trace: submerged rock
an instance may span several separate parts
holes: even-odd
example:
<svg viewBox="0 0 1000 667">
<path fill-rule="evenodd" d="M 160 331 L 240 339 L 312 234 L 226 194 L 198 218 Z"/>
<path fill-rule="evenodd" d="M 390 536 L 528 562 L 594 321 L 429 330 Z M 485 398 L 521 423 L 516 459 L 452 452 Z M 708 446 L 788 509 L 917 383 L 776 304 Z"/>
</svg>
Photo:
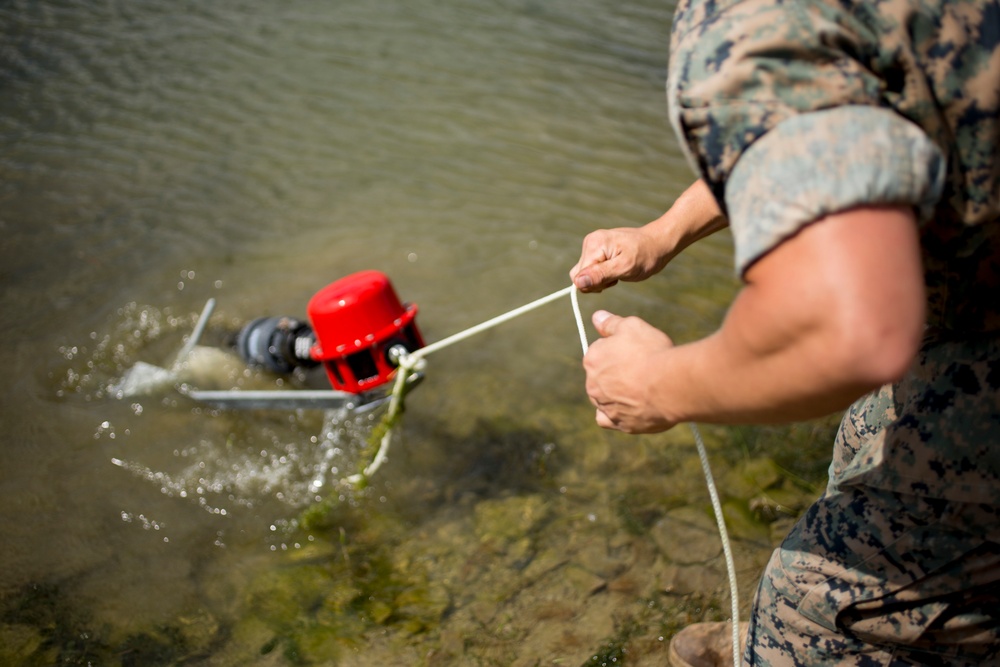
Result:
<svg viewBox="0 0 1000 667">
<path fill-rule="evenodd" d="M 177 625 L 178 634 L 187 650 L 195 653 L 203 651 L 209 647 L 219 634 L 220 626 L 219 622 L 211 613 L 204 609 L 199 609 L 179 617 Z"/>
<path fill-rule="evenodd" d="M 477 503 L 475 507 L 475 531 L 481 543 L 499 551 L 507 551 L 510 547 L 535 534 L 549 519 L 550 510 L 545 500 L 539 494 L 486 500 Z"/>
<path fill-rule="evenodd" d="M 0 625 L 0 664 L 9 665 L 27 664 L 29 659 L 36 653 L 43 643 L 43 637 L 40 630 L 31 626 L 18 624 Z"/>
<path fill-rule="evenodd" d="M 705 563 L 719 556 L 722 550 L 716 523 L 705 513 L 692 507 L 684 507 L 670 511 L 651 528 L 651 537 L 666 559 L 670 562 L 685 565 Z"/>
</svg>

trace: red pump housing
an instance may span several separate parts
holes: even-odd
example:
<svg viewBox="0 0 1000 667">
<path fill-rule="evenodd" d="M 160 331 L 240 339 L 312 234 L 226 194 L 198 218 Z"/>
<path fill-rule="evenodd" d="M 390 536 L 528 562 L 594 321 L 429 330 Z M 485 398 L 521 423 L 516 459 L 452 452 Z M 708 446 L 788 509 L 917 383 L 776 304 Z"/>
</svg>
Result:
<svg viewBox="0 0 1000 667">
<path fill-rule="evenodd" d="M 400 302 L 387 276 L 378 271 L 366 270 L 341 278 L 316 293 L 308 302 L 307 311 L 317 341 L 310 350 L 310 356 L 323 364 L 329 380 L 335 389 L 358 394 L 392 381 L 396 367 L 390 359 L 389 350 L 396 345 L 403 345 L 409 353 L 425 346 L 415 323 L 417 305 Z"/>
</svg>

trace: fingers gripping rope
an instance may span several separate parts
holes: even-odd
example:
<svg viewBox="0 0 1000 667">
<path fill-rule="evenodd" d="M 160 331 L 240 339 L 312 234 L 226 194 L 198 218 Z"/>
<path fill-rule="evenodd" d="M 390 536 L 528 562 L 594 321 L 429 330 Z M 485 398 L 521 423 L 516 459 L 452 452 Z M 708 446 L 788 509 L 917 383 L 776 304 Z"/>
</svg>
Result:
<svg viewBox="0 0 1000 667">
<path fill-rule="evenodd" d="M 583 355 L 588 354 L 589 346 L 578 300 L 578 292 L 573 285 L 451 336 L 438 342 L 401 356 L 398 361 L 399 366 L 393 387 L 386 419 L 389 426 L 383 436 L 378 450 L 373 460 L 362 472 L 348 477 L 347 481 L 355 485 L 362 484 L 374 474 L 386 459 L 394 426 L 403 409 L 403 396 L 409 376 L 425 367 L 426 363 L 424 357 L 433 352 L 465 339 L 516 317 L 522 314 L 569 294 L 579 334 Z M 725 557 L 731 596 L 733 656 L 734 665 L 740 665 L 739 616 L 739 602 L 734 560 L 720 500 L 702 437 L 696 425 L 692 423 L 690 427 L 694 437 L 717 523 Z"/>
</svg>

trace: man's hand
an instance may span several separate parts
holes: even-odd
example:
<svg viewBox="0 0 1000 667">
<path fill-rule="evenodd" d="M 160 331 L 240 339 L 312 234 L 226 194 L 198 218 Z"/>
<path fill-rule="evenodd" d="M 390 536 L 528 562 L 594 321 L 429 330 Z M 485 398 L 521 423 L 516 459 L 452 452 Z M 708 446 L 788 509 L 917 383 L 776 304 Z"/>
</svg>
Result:
<svg viewBox="0 0 1000 667">
<path fill-rule="evenodd" d="M 587 374 L 586 389 L 591 402 L 596 407 L 597 424 L 603 427 L 630 433 L 648 433 L 664 431 L 674 426 L 665 416 L 653 410 L 647 396 L 657 388 L 648 385 L 650 364 L 657 364 L 657 356 L 673 347 L 672 341 L 663 333 L 636 316 L 623 318 L 604 311 L 596 311 L 592 317 L 593 324 L 602 337 L 591 345 L 584 359 L 584 366 Z"/>
<path fill-rule="evenodd" d="M 666 260 L 656 255 L 654 243 L 645 228 L 618 228 L 609 230 L 599 230 L 587 235 L 584 240 L 580 259 L 570 272 L 571 281 L 583 292 L 599 292 L 606 288 L 614 286 L 620 280 L 635 282 L 643 280 L 661 270 Z"/>
<path fill-rule="evenodd" d="M 596 231 L 585 237 L 580 258 L 569 274 L 575 286 L 583 292 L 599 292 L 614 285 L 619 281 L 638 282 L 658 273 L 669 261 L 690 244 L 727 226 L 727 222 L 706 185 L 701 181 L 697 181 L 685 191 L 661 217 L 639 228 L 620 228 Z"/>
</svg>

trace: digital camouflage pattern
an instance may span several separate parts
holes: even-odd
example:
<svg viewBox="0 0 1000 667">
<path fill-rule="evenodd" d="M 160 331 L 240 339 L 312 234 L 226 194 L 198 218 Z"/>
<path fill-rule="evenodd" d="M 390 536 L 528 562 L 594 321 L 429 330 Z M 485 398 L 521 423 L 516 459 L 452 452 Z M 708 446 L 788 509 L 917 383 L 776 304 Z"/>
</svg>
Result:
<svg viewBox="0 0 1000 667">
<path fill-rule="evenodd" d="M 799 666 L 1000 665 L 1000 517 L 996 506 L 960 503 L 904 495 L 865 487 L 846 487 L 827 495 L 810 508 L 771 559 L 759 588 L 743 661 L 750 665 Z"/>
<path fill-rule="evenodd" d="M 987 336 L 953 340 L 940 340 L 932 335 L 924 344 L 915 362 L 904 379 L 856 402 L 845 416 L 835 445 L 830 474 L 831 492 L 843 486 L 863 484 L 914 495 L 962 502 L 1000 505 L 1000 337 Z"/>
<path fill-rule="evenodd" d="M 800 227 L 830 212 L 838 197 L 843 208 L 862 201 L 915 204 L 924 212 L 924 247 L 932 325 L 959 331 L 1000 331 L 996 293 L 1000 285 L 1000 237 L 996 221 L 1000 212 L 1000 168 L 996 159 L 1000 133 L 1000 4 L 995 0 L 921 2 L 917 0 L 791 0 L 680 0 L 674 19 L 668 82 L 671 120 L 692 163 L 709 184 L 729 218 L 738 242 L 752 237 L 761 248 L 753 255 L 739 247 L 738 271 Z M 899 133 L 938 149 L 948 168 L 942 183 L 932 183 L 942 165 L 926 161 L 927 146 L 915 146 L 910 155 L 903 140 L 880 162 L 877 183 L 868 183 L 854 171 L 876 152 L 866 144 L 884 132 L 868 126 L 881 111 L 891 111 Z M 817 128 L 811 135 L 783 122 L 809 112 L 853 106 L 854 117 Z M 783 198 L 795 228 L 762 229 L 758 209 L 767 198 Z M 789 189 L 803 178 L 816 180 L 815 200 L 792 198 Z M 771 158 L 760 157 L 740 175 L 738 162 L 756 151 L 767 151 Z M 827 165 L 814 160 L 812 170 L 802 170 L 802 155 L 826 158 Z M 853 159 L 830 151 L 839 145 L 864 153 Z M 843 192 L 823 193 L 826 176 L 832 176 Z M 776 135 L 766 145 L 756 141 L 769 133 Z M 928 194 L 938 202 L 931 215 Z M 788 141 L 776 140 L 787 131 Z M 825 174 L 810 173 L 820 166 Z"/>
<path fill-rule="evenodd" d="M 949 182 L 943 206 L 969 225 L 996 220 L 1000 201 L 1000 170 L 995 166 L 1000 100 L 997 69 L 1000 65 L 1000 5 L 994 0 L 940 1 L 898 0 L 800 1 L 751 0 L 680 0 L 674 18 L 669 79 L 672 118 L 697 167 L 717 193 L 723 194 L 725 181 L 745 149 L 782 121 L 801 113 L 848 105 L 888 108 L 919 126 L 945 154 L 949 163 Z"/>
<path fill-rule="evenodd" d="M 828 489 L 776 551 L 759 588 L 745 661 L 765 665 L 821 665 L 1000 664 L 1000 0 L 680 0 L 674 19 L 668 87 L 671 119 L 693 166 L 709 184 L 729 218 L 736 242 L 736 265 L 739 272 L 801 228 L 825 215 L 862 204 L 911 204 L 919 213 L 928 307 L 928 336 L 907 378 L 858 401 L 846 414 L 835 444 Z"/>
<path fill-rule="evenodd" d="M 726 199 L 736 243 L 738 268 L 744 268 L 812 220 L 860 204 L 911 202 L 927 217 L 941 196 L 945 164 L 940 151 L 919 128 L 900 118 L 892 111 L 875 107 L 849 105 L 789 117 L 773 130 L 759 138 L 743 154 L 726 182 Z"/>
</svg>

